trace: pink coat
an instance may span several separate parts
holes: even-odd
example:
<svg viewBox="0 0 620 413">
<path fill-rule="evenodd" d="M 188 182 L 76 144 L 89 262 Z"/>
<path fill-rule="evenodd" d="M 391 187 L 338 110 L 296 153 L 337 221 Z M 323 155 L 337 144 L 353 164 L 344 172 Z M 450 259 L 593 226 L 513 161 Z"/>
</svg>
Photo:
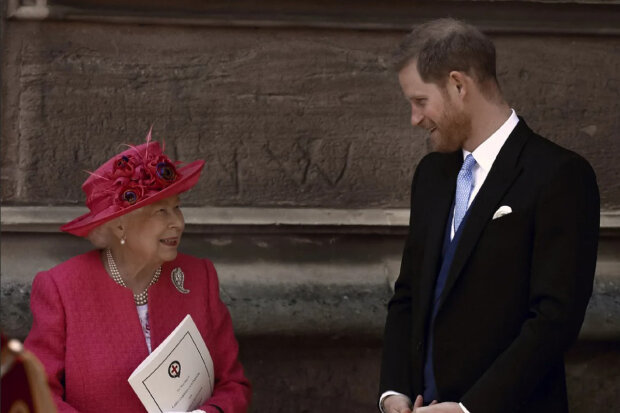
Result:
<svg viewBox="0 0 620 413">
<path fill-rule="evenodd" d="M 133 413 L 145 411 L 126 379 L 149 353 L 131 291 L 115 283 L 105 270 L 100 259 L 99 251 L 92 251 L 71 259 L 49 270 L 38 274 L 32 284 L 31 303 L 33 325 L 25 344 L 44 364 L 59 412 L 124 412 Z M 237 358 L 238 348 L 228 310 L 219 298 L 218 278 L 211 261 L 178 253 L 176 260 L 163 264 L 160 280 L 149 289 L 149 320 L 153 350 L 157 347 L 187 314 L 191 315 L 204 339 L 213 359 L 215 372 L 215 388 L 212 396 L 200 409 L 210 413 L 242 413 L 247 411 L 250 398 L 250 385 Z M 184 287 L 191 291 L 184 295 L 176 289 L 171 280 L 171 270 L 179 266 L 185 274 Z"/>
</svg>

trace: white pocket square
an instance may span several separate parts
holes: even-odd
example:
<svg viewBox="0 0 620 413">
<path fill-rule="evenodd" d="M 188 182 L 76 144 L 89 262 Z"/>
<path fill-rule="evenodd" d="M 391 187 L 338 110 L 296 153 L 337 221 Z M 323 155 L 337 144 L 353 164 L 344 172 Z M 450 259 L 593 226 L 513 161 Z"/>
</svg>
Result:
<svg viewBox="0 0 620 413">
<path fill-rule="evenodd" d="M 510 206 L 505 205 L 500 207 L 499 207 L 495 213 L 494 214 L 492 218 L 494 220 L 508 214 L 512 213 L 512 210 Z"/>
</svg>

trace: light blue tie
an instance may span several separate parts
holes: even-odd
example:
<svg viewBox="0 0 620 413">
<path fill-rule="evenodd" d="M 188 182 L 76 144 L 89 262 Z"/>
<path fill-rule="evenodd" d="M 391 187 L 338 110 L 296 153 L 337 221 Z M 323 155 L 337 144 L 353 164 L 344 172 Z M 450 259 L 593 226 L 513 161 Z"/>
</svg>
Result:
<svg viewBox="0 0 620 413">
<path fill-rule="evenodd" d="M 472 170 L 477 161 L 473 157 L 470 153 L 465 159 L 457 177 L 457 182 L 454 217 L 454 231 L 457 232 L 468 208 L 469 199 L 474 186 L 474 182 Z"/>
</svg>

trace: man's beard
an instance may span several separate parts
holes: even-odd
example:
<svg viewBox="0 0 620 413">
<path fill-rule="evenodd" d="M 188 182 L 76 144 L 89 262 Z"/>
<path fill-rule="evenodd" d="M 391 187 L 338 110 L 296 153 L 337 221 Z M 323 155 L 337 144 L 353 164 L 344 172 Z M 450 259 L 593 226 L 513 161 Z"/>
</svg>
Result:
<svg viewBox="0 0 620 413">
<path fill-rule="evenodd" d="M 430 134 L 427 143 L 433 151 L 444 152 L 452 152 L 461 149 L 471 132 L 471 119 L 464 112 L 456 110 L 452 104 L 447 102 L 443 115 L 439 121 L 435 124 L 436 130 Z"/>
</svg>

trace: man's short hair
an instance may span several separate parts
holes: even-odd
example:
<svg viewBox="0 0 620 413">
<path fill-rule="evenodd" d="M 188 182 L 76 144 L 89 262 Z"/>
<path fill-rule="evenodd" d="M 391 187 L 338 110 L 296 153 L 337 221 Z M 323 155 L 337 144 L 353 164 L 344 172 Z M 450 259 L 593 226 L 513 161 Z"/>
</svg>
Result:
<svg viewBox="0 0 620 413">
<path fill-rule="evenodd" d="M 398 72 L 413 61 L 417 62 L 417 69 L 423 81 L 444 85 L 451 71 L 459 71 L 467 73 L 481 84 L 491 80 L 497 85 L 496 70 L 496 54 L 495 47 L 490 39 L 474 26 L 458 20 L 449 18 L 443 18 L 427 22 L 414 28 L 402 41 L 393 56 L 393 65 Z"/>
</svg>

